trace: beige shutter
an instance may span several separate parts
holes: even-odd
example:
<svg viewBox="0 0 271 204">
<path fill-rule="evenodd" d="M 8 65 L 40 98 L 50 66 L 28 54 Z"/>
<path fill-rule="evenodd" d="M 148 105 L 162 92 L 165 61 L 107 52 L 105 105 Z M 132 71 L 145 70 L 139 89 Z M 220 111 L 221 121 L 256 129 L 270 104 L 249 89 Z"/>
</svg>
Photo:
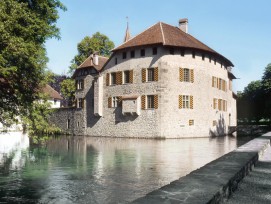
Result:
<svg viewBox="0 0 271 204">
<path fill-rule="evenodd" d="M 183 96 L 181 95 L 179 95 L 179 109 L 182 109 L 183 107 Z"/>
<path fill-rule="evenodd" d="M 129 83 L 133 83 L 133 70 L 130 70 L 129 73 Z"/>
<path fill-rule="evenodd" d="M 184 70 L 185 69 L 181 68 L 179 70 L 179 77 L 181 82 L 184 81 Z"/>
<path fill-rule="evenodd" d="M 154 81 L 158 81 L 158 76 L 159 78 L 158 71 L 158 67 L 155 67 L 154 70 Z"/>
<path fill-rule="evenodd" d="M 109 86 L 109 73 L 107 73 L 106 76 L 106 86 Z"/>
<path fill-rule="evenodd" d="M 109 97 L 108 100 L 108 108 L 112 108 L 112 97 Z"/>
<path fill-rule="evenodd" d="M 216 109 L 215 97 L 214 99 L 213 97 L 213 109 Z"/>
<path fill-rule="evenodd" d="M 219 78 L 215 78 L 217 79 L 217 86 L 216 84 L 217 87 L 215 88 L 219 88 Z"/>
<path fill-rule="evenodd" d="M 212 87 L 214 87 L 214 80 L 215 80 L 214 76 L 212 76 Z"/>
<path fill-rule="evenodd" d="M 190 69 L 190 82 L 193 83 L 194 83 L 194 69 Z"/>
<path fill-rule="evenodd" d="M 146 97 L 147 96 L 143 95 L 141 97 L 141 109 L 144 109 L 142 110 L 146 109 Z"/>
<path fill-rule="evenodd" d="M 122 72 L 120 71 L 116 73 L 116 83 L 117 85 L 121 85 L 122 83 Z"/>
<path fill-rule="evenodd" d="M 154 95 L 154 108 L 157 109 L 158 109 L 158 95 Z"/>
<path fill-rule="evenodd" d="M 146 68 L 143 68 L 142 71 L 142 82 L 146 82 Z"/>
<path fill-rule="evenodd" d="M 218 108 L 221 112 L 221 99 L 218 99 Z"/>
<path fill-rule="evenodd" d="M 118 96 L 117 99 L 118 107 L 121 107 L 122 105 L 122 96 Z"/>
<path fill-rule="evenodd" d="M 190 109 L 193 109 L 193 96 L 190 96 Z"/>
</svg>

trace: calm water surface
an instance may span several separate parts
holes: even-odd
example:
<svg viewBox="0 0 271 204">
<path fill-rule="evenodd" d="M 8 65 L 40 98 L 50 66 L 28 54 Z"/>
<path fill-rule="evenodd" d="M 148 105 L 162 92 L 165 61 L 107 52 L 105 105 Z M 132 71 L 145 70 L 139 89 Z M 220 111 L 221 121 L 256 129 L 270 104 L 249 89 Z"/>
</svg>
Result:
<svg viewBox="0 0 271 204">
<path fill-rule="evenodd" d="M 52 138 L 43 145 L 37 145 L 32 143 L 27 136 L 19 133 L 11 133 L 7 134 L 0 134 L 0 203 L 97 203 L 101 204 L 112 203 L 126 203 L 144 195 L 147 193 L 183 176 L 243 144 L 253 138 L 247 137 L 240 139 L 233 137 L 201 138 L 191 139 L 148 140 L 146 139 L 123 139 L 80 137 L 56 137 Z"/>
</svg>

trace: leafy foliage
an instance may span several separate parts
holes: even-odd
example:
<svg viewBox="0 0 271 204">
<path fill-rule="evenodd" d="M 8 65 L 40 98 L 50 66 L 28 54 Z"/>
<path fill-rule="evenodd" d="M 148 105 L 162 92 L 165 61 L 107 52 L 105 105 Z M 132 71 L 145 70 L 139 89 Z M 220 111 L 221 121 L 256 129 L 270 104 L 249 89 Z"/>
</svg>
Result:
<svg viewBox="0 0 271 204">
<path fill-rule="evenodd" d="M 64 80 L 61 83 L 61 92 L 63 96 L 64 96 L 67 101 L 67 106 L 73 106 L 73 103 L 75 98 L 74 94 L 75 96 L 75 83 L 74 79 L 68 78 Z"/>
<path fill-rule="evenodd" d="M 91 36 L 93 37 L 86 36 L 77 46 L 78 53 L 74 58 L 70 67 L 69 73 L 72 74 L 77 67 L 82 63 L 83 63 L 86 58 L 91 54 L 98 51 L 99 55 L 106 56 L 108 57 L 110 54 L 110 49 L 111 51 L 114 47 L 114 43 L 105 35 L 100 33 L 101 32 L 96 32 L 96 33 Z"/>
<path fill-rule="evenodd" d="M 58 18 L 58 8 L 64 10 L 66 9 L 59 0 L 1 0 L 0 3 L 0 122 L 4 124 L 9 123 L 17 117 L 14 116 L 25 115 L 32 109 L 33 102 L 39 98 L 38 90 L 48 82 L 46 81 L 48 74 L 46 70 L 46 65 L 47 59 L 44 44 L 47 39 L 54 37 L 59 38 L 59 30 L 55 25 Z"/>
<path fill-rule="evenodd" d="M 265 70 L 263 75 L 262 80 L 254 81 L 248 84 L 245 88 L 243 92 L 239 92 L 238 95 L 237 103 L 238 117 L 239 120 L 249 122 L 254 121 L 258 122 L 263 119 L 266 120 L 270 120 L 271 118 L 271 101 L 270 103 L 271 95 L 271 64 L 268 64 Z"/>
</svg>

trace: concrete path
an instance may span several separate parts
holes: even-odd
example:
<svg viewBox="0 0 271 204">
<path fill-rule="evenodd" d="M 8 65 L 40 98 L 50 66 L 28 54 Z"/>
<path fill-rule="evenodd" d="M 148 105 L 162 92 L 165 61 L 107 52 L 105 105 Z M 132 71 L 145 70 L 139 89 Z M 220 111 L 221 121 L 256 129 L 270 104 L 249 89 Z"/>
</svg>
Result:
<svg viewBox="0 0 271 204">
<path fill-rule="evenodd" d="M 264 153 L 255 166 L 255 168 L 250 172 L 248 176 L 247 176 L 242 180 L 238 186 L 237 190 L 233 193 L 227 202 L 227 203 L 234 204 L 243 204 L 241 203 L 250 204 L 270 204 L 271 202 L 271 147 L 269 147 Z M 270 136 L 270 132 L 269 134 L 266 134 L 266 136 Z"/>
</svg>

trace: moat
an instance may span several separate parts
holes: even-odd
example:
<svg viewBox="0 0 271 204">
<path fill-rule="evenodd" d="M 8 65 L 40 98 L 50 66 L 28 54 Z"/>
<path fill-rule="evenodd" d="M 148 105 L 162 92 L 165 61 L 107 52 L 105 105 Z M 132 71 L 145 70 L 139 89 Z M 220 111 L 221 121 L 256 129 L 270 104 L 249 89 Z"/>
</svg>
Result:
<svg viewBox="0 0 271 204">
<path fill-rule="evenodd" d="M 181 177 L 215 159 L 231 151 L 243 144 L 252 139 L 252 137 L 226 137 L 183 139 L 153 140 L 141 139 L 106 138 L 92 137 L 68 137 L 64 136 L 51 138 L 42 144 L 35 144 L 26 136 L 16 133 L 10 133 L 8 134 L 0 134 L 0 203 L 104 203 L 126 203 L 144 195 L 149 192 L 171 182 Z"/>
</svg>

